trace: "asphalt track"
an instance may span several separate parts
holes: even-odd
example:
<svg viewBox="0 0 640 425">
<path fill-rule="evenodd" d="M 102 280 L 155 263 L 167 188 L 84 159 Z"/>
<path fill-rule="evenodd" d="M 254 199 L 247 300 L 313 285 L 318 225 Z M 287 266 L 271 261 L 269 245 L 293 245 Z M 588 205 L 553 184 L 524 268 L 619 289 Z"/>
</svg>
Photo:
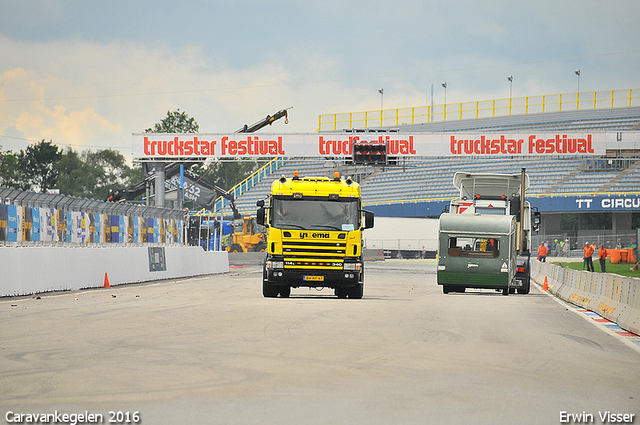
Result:
<svg viewBox="0 0 640 425">
<path fill-rule="evenodd" d="M 640 420 L 640 352 L 611 336 L 534 287 L 529 295 L 510 295 L 484 290 L 444 295 L 435 280 L 435 264 L 431 261 L 391 261 L 369 263 L 363 300 L 337 299 L 329 290 L 293 289 L 291 298 L 264 299 L 261 293 L 261 269 L 250 265 L 224 275 L 84 291 L 0 300 L 0 412 L 5 422 L 7 413 L 88 413 L 105 415 L 102 423 L 108 423 L 110 412 L 138 412 L 142 424 L 561 424 L 561 414 L 593 414 L 594 423 L 601 423 L 598 412 L 635 414 L 634 423 Z"/>
</svg>

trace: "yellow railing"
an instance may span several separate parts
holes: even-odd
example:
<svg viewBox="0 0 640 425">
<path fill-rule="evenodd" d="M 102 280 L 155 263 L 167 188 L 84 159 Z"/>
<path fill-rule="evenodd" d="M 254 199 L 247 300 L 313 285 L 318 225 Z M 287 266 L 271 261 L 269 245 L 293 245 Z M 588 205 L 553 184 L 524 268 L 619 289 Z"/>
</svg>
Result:
<svg viewBox="0 0 640 425">
<path fill-rule="evenodd" d="M 325 131 L 355 128 L 362 128 L 405 125 L 467 119 L 575 110 L 602 109 L 633 106 L 640 106 L 640 88 L 615 90 L 532 96 L 457 103 L 451 103 L 429 106 L 424 106 L 319 115 L 319 124 L 318 131 Z"/>
<path fill-rule="evenodd" d="M 280 168 L 287 160 L 287 158 L 277 157 L 267 163 L 242 181 L 231 188 L 228 192 L 234 196 L 235 200 L 241 195 L 252 187 L 256 185 L 263 179 Z M 216 213 L 222 210 L 230 202 L 222 197 L 218 197 L 213 208 L 212 212 Z"/>
</svg>

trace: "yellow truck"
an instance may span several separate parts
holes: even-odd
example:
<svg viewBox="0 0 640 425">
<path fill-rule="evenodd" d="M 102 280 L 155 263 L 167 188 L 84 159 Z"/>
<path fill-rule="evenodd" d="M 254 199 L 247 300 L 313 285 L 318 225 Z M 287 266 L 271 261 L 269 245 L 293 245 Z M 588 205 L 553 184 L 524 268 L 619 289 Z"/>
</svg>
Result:
<svg viewBox="0 0 640 425">
<path fill-rule="evenodd" d="M 300 177 L 296 171 L 292 178 L 282 177 L 272 183 L 271 190 L 267 200 L 258 200 L 257 223 L 268 228 L 266 259 L 263 271 L 263 297 L 288 297 L 292 287 L 334 288 L 336 297 L 359 299 L 363 297 L 364 285 L 364 271 L 362 230 L 374 227 L 374 213 L 362 209 L 361 189 L 359 184 L 350 178 L 342 179 L 339 173 L 335 173 L 334 178 L 324 177 Z"/>
</svg>

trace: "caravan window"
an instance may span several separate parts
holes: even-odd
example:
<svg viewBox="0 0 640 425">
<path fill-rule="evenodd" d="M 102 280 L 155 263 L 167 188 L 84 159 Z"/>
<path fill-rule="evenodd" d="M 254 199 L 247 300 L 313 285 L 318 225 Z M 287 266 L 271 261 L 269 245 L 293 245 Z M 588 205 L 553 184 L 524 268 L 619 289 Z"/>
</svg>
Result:
<svg viewBox="0 0 640 425">
<path fill-rule="evenodd" d="M 483 257 L 495 257 L 499 256 L 499 240 L 494 238 L 457 237 L 450 237 L 448 243 L 448 252 L 450 256 Z"/>
</svg>

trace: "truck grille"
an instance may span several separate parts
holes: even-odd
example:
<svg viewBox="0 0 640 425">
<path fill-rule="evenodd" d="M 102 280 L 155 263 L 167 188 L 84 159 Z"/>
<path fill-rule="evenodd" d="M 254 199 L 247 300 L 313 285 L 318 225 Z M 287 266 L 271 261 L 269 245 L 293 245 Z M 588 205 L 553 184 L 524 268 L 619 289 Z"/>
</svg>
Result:
<svg viewBox="0 0 640 425">
<path fill-rule="evenodd" d="M 340 242 L 313 242 L 285 240 L 283 243 L 284 265 L 286 269 L 313 269 L 342 270 L 346 249 L 346 243 Z"/>
</svg>

